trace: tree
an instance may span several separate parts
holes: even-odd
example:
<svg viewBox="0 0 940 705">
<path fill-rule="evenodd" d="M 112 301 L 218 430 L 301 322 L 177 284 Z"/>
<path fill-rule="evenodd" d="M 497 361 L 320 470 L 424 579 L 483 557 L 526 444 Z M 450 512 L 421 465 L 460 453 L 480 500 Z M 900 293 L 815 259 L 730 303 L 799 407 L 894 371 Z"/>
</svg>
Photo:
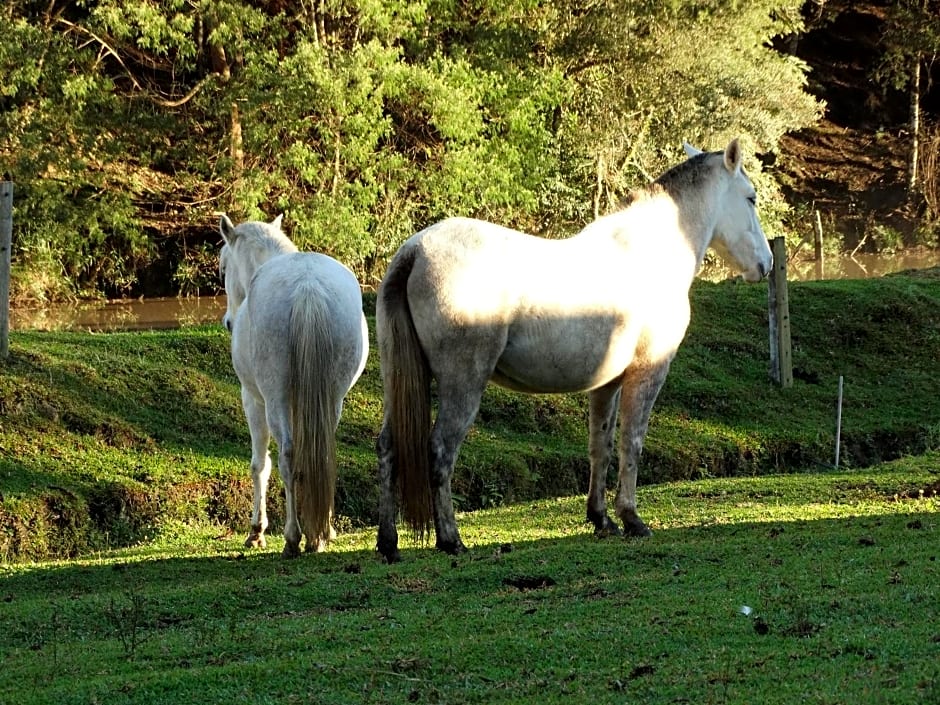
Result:
<svg viewBox="0 0 940 705">
<path fill-rule="evenodd" d="M 640 1 L 584 0 L 264 0 L 45 0 L 4 5 L 9 31 L 0 36 L 0 73 L 10 77 L 0 88 L 0 166 L 18 179 L 18 236 L 14 255 L 18 272 L 42 272 L 40 295 L 141 293 L 143 279 L 165 280 L 168 288 L 211 289 L 216 284 L 217 211 L 242 219 L 286 214 L 285 225 L 298 246 L 330 253 L 350 265 L 367 285 L 378 281 L 392 252 L 413 232 L 446 215 L 474 215 L 546 235 L 568 235 L 617 200 L 621 193 L 678 160 L 683 138 L 707 148 L 721 146 L 731 135 L 742 135 L 752 149 L 772 150 L 781 133 L 811 123 L 820 107 L 803 90 L 803 65 L 769 47 L 770 38 L 800 26 L 795 0 L 766 0 L 742 5 L 732 0 Z"/>
<path fill-rule="evenodd" d="M 823 107 L 804 91 L 806 66 L 796 58 L 773 50 L 772 37 L 796 33 L 801 27 L 800 2 L 766 1 L 750 3 L 724 2 L 619 2 L 603 0 L 592 3 L 553 4 L 559 9 L 551 35 L 560 38 L 550 50 L 577 85 L 577 101 L 567 115 L 567 145 L 579 155 L 590 154 L 589 161 L 576 157 L 583 166 L 579 176 L 581 189 L 594 188 L 594 213 L 613 206 L 624 190 L 659 173 L 681 156 L 681 144 L 685 139 L 703 148 L 717 148 L 734 136 L 743 136 L 749 153 L 774 151 L 781 134 L 814 123 Z M 757 162 L 750 166 L 762 183 L 762 192 L 773 191 L 773 184 L 760 176 Z M 778 223 L 783 199 L 768 198 L 765 203 L 779 203 L 778 211 L 764 214 Z"/>
<path fill-rule="evenodd" d="M 908 124 L 911 143 L 908 164 L 908 185 L 909 197 L 918 192 L 920 176 L 918 169 L 920 159 L 919 148 L 922 131 L 921 110 L 922 87 L 940 53 L 940 3 L 936 0 L 898 0 L 888 8 L 882 40 L 884 52 L 875 76 L 884 84 L 897 90 L 907 90 L 909 98 Z"/>
</svg>

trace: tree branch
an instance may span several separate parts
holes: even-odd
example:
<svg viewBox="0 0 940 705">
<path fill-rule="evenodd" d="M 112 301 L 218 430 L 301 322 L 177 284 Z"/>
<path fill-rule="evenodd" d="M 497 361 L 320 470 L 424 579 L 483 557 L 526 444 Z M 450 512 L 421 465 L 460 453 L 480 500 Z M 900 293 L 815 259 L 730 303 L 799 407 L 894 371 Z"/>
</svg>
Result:
<svg viewBox="0 0 940 705">
<path fill-rule="evenodd" d="M 209 74 L 204 77 L 183 97 L 176 99 L 165 98 L 150 91 L 137 79 L 117 51 L 109 42 L 86 27 L 81 26 L 60 17 L 57 22 L 66 26 L 73 30 L 86 34 L 97 42 L 106 55 L 112 56 L 122 68 L 126 76 L 137 90 L 154 103 L 162 107 L 172 108 L 179 107 L 190 101 L 204 86 L 209 80 L 213 78 L 214 74 Z"/>
</svg>

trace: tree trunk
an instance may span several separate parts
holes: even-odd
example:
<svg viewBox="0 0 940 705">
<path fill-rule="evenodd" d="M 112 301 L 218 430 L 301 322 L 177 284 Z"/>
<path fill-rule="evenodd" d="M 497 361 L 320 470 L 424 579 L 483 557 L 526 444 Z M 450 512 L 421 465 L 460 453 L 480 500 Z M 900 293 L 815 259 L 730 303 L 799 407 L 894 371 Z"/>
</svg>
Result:
<svg viewBox="0 0 940 705">
<path fill-rule="evenodd" d="M 908 172 L 908 188 L 909 196 L 913 196 L 918 187 L 918 171 L 919 149 L 920 121 L 920 59 L 919 55 L 912 58 L 912 69 L 909 116 L 910 120 L 909 128 L 911 133 L 911 148 Z"/>
<path fill-rule="evenodd" d="M 603 156 L 599 154 L 596 161 L 596 185 L 593 200 L 593 210 L 594 218 L 597 219 L 600 215 L 604 186 L 604 174 L 605 168 Z"/>
<path fill-rule="evenodd" d="M 231 111 L 230 150 L 230 155 L 233 162 L 233 169 L 236 180 L 241 179 L 244 169 L 244 156 L 242 134 L 242 126 L 238 106 L 236 102 L 232 102 Z"/>
</svg>

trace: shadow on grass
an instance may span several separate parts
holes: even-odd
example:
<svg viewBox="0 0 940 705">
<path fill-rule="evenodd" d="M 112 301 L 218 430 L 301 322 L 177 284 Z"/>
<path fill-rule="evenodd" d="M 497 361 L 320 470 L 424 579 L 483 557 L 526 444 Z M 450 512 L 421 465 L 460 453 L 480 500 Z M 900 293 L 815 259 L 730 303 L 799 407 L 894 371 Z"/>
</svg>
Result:
<svg viewBox="0 0 940 705">
<path fill-rule="evenodd" d="M 940 514 L 913 502 L 900 513 L 818 520 L 756 521 L 665 529 L 646 539 L 595 539 L 586 525 L 577 527 L 557 512 L 530 517 L 558 537 L 513 538 L 533 534 L 532 525 L 502 523 L 488 512 L 463 517 L 470 554 L 454 557 L 403 544 L 403 562 L 389 566 L 368 548 L 374 533 L 344 536 L 326 553 L 283 561 L 276 539 L 265 552 L 240 550 L 240 537 L 221 537 L 199 547 L 202 556 L 164 556 L 164 552 L 143 550 L 103 556 L 101 562 L 45 564 L 8 570 L 0 586 L 0 652 L 6 659 L 0 675 L 0 696 L 39 676 L 47 693 L 84 703 L 115 692 L 118 702 L 134 702 L 135 688 L 165 695 L 151 702 L 205 702 L 204 694 L 224 691 L 242 702 L 287 702 L 315 691 L 319 702 L 351 702 L 367 691 L 379 702 L 411 702 L 428 693 L 430 702 L 623 702 L 623 691 L 638 689 L 639 702 L 754 702 L 753 697 L 711 697 L 732 688 L 767 694 L 774 683 L 826 685 L 840 692 L 861 672 L 865 689 L 872 682 L 910 694 L 912 687 L 935 687 L 938 650 L 936 587 Z M 792 693 L 760 702 L 797 702 Z"/>
<path fill-rule="evenodd" d="M 838 581 L 839 566 L 860 562 L 870 571 L 884 570 L 885 586 L 894 572 L 937 574 L 940 551 L 940 515 L 935 510 L 917 511 L 924 503 L 911 501 L 910 511 L 828 519 L 727 523 L 657 530 L 650 539 L 594 538 L 587 523 L 577 535 L 512 541 L 513 529 L 485 529 L 485 517 L 466 522 L 471 551 L 454 557 L 403 539 L 401 563 L 387 565 L 376 551 L 360 547 L 375 536 L 371 531 L 342 536 L 325 552 L 287 561 L 280 556 L 281 538 L 273 535 L 267 549 L 242 549 L 240 535 L 225 532 L 203 541 L 197 551 L 214 555 L 164 557 L 168 549 L 125 549 L 74 562 L 55 562 L 8 567 L 0 592 L 0 611 L 6 619 L 17 617 L 18 603 L 68 601 L 84 596 L 102 597 L 140 590 L 171 608 L 176 596 L 189 595 L 195 600 L 264 591 L 265 611 L 289 609 L 294 591 L 323 594 L 323 609 L 347 609 L 341 605 L 330 606 L 329 594 L 344 584 L 383 586 L 403 581 L 403 592 L 427 593 L 514 592 L 567 588 L 598 581 L 627 588 L 633 580 L 679 582 L 682 577 L 706 573 L 719 580 L 755 581 L 762 569 L 784 574 L 793 567 Z M 498 537 L 473 544 L 473 536 L 480 531 Z M 572 524 L 554 520 L 569 535 Z"/>
</svg>

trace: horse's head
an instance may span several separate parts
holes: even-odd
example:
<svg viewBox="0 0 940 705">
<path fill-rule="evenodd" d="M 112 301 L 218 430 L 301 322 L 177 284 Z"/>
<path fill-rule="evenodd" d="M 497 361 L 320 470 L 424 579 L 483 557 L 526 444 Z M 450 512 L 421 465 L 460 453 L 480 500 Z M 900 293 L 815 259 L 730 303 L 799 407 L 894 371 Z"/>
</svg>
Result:
<svg viewBox="0 0 940 705">
<path fill-rule="evenodd" d="M 758 218 L 756 204 L 756 191 L 742 167 L 743 154 L 738 139 L 733 139 L 722 153 L 717 152 L 709 156 L 720 181 L 716 220 L 711 245 L 721 256 L 740 271 L 746 282 L 758 282 L 771 271 L 773 259 L 771 250 Z M 690 158 L 702 153 L 687 143 L 683 146 Z"/>
<path fill-rule="evenodd" d="M 281 214 L 270 223 L 250 222 L 243 223 L 236 227 L 224 213 L 220 220 L 220 230 L 224 243 L 220 253 L 220 276 L 224 283 L 227 299 L 227 309 L 222 321 L 224 327 L 231 332 L 237 311 L 246 297 L 249 283 L 257 267 L 270 256 L 276 252 L 295 248 L 281 231 Z"/>
</svg>

